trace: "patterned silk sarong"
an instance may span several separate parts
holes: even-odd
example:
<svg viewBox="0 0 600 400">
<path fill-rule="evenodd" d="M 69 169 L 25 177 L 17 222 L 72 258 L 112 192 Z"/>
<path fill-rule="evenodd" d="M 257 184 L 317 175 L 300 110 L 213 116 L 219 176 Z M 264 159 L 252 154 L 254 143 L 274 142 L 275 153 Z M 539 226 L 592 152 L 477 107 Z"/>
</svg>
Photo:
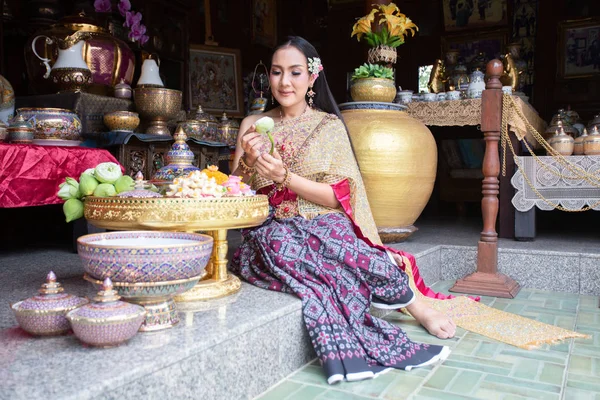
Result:
<svg viewBox="0 0 600 400">
<path fill-rule="evenodd" d="M 422 344 L 411 341 L 401 329 L 386 321 L 372 316 L 369 312 L 372 297 L 383 303 L 406 306 L 414 299 L 415 294 L 409 286 L 408 277 L 389 257 L 386 252 L 370 246 L 356 236 L 352 222 L 344 213 L 329 213 L 320 215 L 310 220 L 300 216 L 277 220 L 272 214 L 261 227 L 243 231 L 243 241 L 232 259 L 232 269 L 249 282 L 262 288 L 296 294 L 301 299 L 304 319 L 313 346 L 322 364 L 329 383 L 334 383 L 345 379 L 349 381 L 371 378 L 390 367 L 404 369 L 430 364 L 448 355 L 448 349 L 443 346 Z"/>
</svg>

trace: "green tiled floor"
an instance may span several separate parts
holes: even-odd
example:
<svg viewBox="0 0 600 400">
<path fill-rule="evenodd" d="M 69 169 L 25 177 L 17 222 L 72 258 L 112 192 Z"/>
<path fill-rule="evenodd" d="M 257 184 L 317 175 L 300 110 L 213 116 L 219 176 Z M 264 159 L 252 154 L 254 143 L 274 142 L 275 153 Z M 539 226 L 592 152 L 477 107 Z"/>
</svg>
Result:
<svg viewBox="0 0 600 400">
<path fill-rule="evenodd" d="M 412 339 L 428 343 L 450 345 L 453 350 L 449 358 L 442 364 L 408 372 L 394 370 L 373 380 L 351 383 L 343 383 L 332 386 L 327 384 L 320 367 L 316 361 L 303 367 L 260 396 L 255 400 L 308 400 L 411 399 L 415 400 L 434 399 L 500 399 L 504 400 L 523 399 L 565 399 L 600 400 L 600 310 L 597 296 L 588 296 L 523 289 L 515 299 L 481 298 L 484 303 L 496 308 L 591 335 L 590 339 L 572 339 L 553 346 L 547 345 L 540 349 L 529 351 L 506 345 L 459 328 L 455 338 L 443 341 L 431 336 L 413 320 L 399 313 L 391 313 L 386 319 L 403 327 Z M 440 282 L 433 287 L 437 291 L 446 292 L 453 282 Z"/>
</svg>

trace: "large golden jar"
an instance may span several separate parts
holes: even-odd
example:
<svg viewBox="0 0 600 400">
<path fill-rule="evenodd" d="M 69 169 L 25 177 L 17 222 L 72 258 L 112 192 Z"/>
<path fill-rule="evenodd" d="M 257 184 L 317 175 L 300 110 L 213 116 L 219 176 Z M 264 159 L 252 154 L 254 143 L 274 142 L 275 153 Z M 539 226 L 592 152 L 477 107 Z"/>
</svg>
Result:
<svg viewBox="0 0 600 400">
<path fill-rule="evenodd" d="M 83 58 L 92 73 L 92 85 L 85 91 L 103 95 L 112 94 L 113 87 L 122 80 L 126 83 L 131 85 L 135 68 L 135 55 L 126 43 L 110 34 L 107 30 L 97 25 L 93 19 L 87 18 L 83 13 L 78 16 L 65 17 L 57 23 L 41 30 L 32 35 L 25 47 L 26 69 L 33 88 L 37 93 L 44 94 L 56 92 L 51 82 L 43 77 L 46 71 L 46 67 L 33 53 L 32 45 L 33 39 L 39 35 L 43 35 L 63 39 L 76 32 L 87 32 L 92 37 L 86 40 L 83 49 Z M 50 65 L 54 65 L 58 54 L 57 44 L 48 44 L 43 40 L 37 40 L 36 45 L 37 52 L 41 57 L 51 59 Z"/>
<path fill-rule="evenodd" d="M 405 239 L 416 230 L 414 224 L 429 200 L 434 186 L 437 166 L 437 147 L 432 134 L 425 125 L 405 112 L 405 106 L 391 103 L 361 102 L 340 104 L 343 118 L 348 128 L 351 140 L 366 188 L 368 198 L 379 233 L 384 242 L 397 242 Z"/>
</svg>

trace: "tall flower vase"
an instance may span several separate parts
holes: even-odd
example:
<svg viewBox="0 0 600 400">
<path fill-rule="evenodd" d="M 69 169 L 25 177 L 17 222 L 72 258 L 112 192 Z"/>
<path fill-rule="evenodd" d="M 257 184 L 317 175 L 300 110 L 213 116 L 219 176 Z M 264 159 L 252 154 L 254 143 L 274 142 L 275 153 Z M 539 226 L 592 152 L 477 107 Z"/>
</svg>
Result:
<svg viewBox="0 0 600 400">
<path fill-rule="evenodd" d="M 340 104 L 343 118 L 348 128 L 349 133 L 365 185 L 370 206 L 381 238 L 384 243 L 397 242 L 404 240 L 417 230 L 414 224 L 427 204 L 433 190 L 437 167 L 437 147 L 432 134 L 426 126 L 405 112 L 405 106 L 392 103 L 360 102 Z"/>
</svg>

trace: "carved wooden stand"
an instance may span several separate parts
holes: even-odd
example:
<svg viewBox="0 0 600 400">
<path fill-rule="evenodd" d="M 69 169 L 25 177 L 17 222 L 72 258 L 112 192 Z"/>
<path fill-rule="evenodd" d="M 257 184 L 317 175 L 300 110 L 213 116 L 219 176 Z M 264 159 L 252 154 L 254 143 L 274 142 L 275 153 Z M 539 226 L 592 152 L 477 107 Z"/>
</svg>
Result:
<svg viewBox="0 0 600 400">
<path fill-rule="evenodd" d="M 457 281 L 450 291 L 464 293 L 509 298 L 514 298 L 520 289 L 519 284 L 508 276 L 498 273 L 498 235 L 495 229 L 499 207 L 499 179 L 500 165 L 498 143 L 500 139 L 502 116 L 502 84 L 499 79 L 503 71 L 502 61 L 496 59 L 488 62 L 486 71 L 489 78 L 482 96 L 481 127 L 486 142 L 486 146 L 483 164 L 483 171 L 484 177 L 482 187 L 483 198 L 482 203 L 483 229 L 478 245 L 477 264 L 477 272 Z"/>
</svg>

